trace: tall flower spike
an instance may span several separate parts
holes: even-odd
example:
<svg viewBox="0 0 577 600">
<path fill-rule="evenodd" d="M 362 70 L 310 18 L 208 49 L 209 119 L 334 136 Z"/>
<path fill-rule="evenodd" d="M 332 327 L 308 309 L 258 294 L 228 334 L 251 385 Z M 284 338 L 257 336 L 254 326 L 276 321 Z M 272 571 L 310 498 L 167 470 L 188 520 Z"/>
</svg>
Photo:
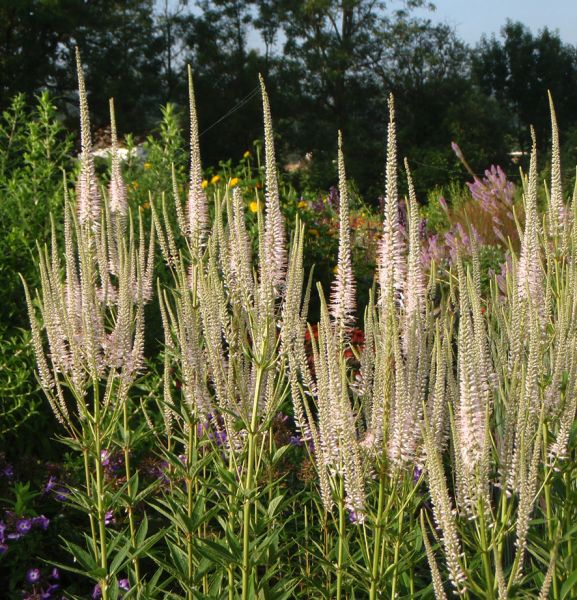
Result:
<svg viewBox="0 0 577 600">
<path fill-rule="evenodd" d="M 339 188 L 339 245 L 337 271 L 332 289 L 330 311 L 335 323 L 339 338 L 343 336 L 346 329 L 354 322 L 355 302 L 355 284 L 351 256 L 351 243 L 349 209 L 349 203 L 344 158 L 342 144 L 342 134 L 339 130 L 338 137 L 338 166 Z"/>
<path fill-rule="evenodd" d="M 190 174 L 189 191 L 187 212 L 188 226 L 188 233 L 193 248 L 199 248 L 204 241 L 209 223 L 206 196 L 202 186 L 202 173 L 200 153 L 198 125 L 192 74 L 192 70 L 189 64 L 188 69 L 189 103 L 190 119 Z"/>
<path fill-rule="evenodd" d="M 77 199 L 78 221 L 82 225 L 88 222 L 93 230 L 99 229 L 101 214 L 101 197 L 98 186 L 92 153 L 92 145 L 87 97 L 79 49 L 76 47 L 76 59 L 79 94 L 81 133 L 81 165 L 80 174 L 77 184 Z"/>
<path fill-rule="evenodd" d="M 114 104 L 113 97 L 109 101 L 110 110 L 111 130 L 112 153 L 111 166 L 111 176 L 109 188 L 110 207 L 110 211 L 113 215 L 118 214 L 122 218 L 126 217 L 128 210 L 126 187 L 122 177 L 118 149 L 118 143 Z"/>
<path fill-rule="evenodd" d="M 539 306 L 542 294 L 541 267 L 539 247 L 539 229 L 537 205 L 537 157 L 535 131 L 531 128 L 532 140 L 532 149 L 530 162 L 529 177 L 525 203 L 525 229 L 523 235 L 517 273 L 518 300 L 525 300 L 531 297 L 532 304 Z"/>
<path fill-rule="evenodd" d="M 389 96 L 389 116 L 386 169 L 385 210 L 383 232 L 379 253 L 379 277 L 382 299 L 386 298 L 392 289 L 396 303 L 402 303 L 404 290 L 404 245 L 399 225 L 399 214 L 397 180 L 397 161 L 396 138 L 395 116 L 393 95 Z"/>
<path fill-rule="evenodd" d="M 411 174 L 407 158 L 404 162 L 407 176 L 409 195 L 408 212 L 409 244 L 407 282 L 406 291 L 407 295 L 406 302 L 406 325 L 404 333 L 404 351 L 408 352 L 409 339 L 419 331 L 418 322 L 424 314 L 425 302 L 425 288 L 421 257 L 421 245 L 419 237 L 419 210 Z"/>
<path fill-rule="evenodd" d="M 280 206 L 280 201 L 276 169 L 276 164 L 271 113 L 269 101 L 263 77 L 259 75 L 262 96 L 264 125 L 265 153 L 265 186 L 266 190 L 265 203 L 264 257 L 267 262 L 264 271 L 274 286 L 279 287 L 284 281 L 287 261 L 284 222 Z"/>
<path fill-rule="evenodd" d="M 550 201 L 549 206 L 549 224 L 551 236 L 558 237 L 562 232 L 564 221 L 564 210 L 562 186 L 560 156 L 558 128 L 553 100 L 549 90 L 548 95 L 550 110 L 552 137 L 551 177 Z"/>
</svg>

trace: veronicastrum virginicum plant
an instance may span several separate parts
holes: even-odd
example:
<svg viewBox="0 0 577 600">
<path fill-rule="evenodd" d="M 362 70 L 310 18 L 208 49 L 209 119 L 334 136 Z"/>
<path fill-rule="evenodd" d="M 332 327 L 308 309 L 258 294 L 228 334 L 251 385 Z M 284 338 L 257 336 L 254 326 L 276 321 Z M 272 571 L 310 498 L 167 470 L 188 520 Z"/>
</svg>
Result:
<svg viewBox="0 0 577 600">
<path fill-rule="evenodd" d="M 375 599 L 388 592 L 394 596 L 400 592 L 402 549 L 410 553 L 411 533 L 403 530 L 408 515 L 414 529 L 413 502 L 421 436 L 420 426 L 430 372 L 434 333 L 420 253 L 418 207 L 407 163 L 408 192 L 408 240 L 400 228 L 394 111 L 393 100 L 389 98 L 390 118 L 387 153 L 385 214 L 378 275 L 379 295 L 376 303 L 371 299 L 365 313 L 364 346 L 358 357 L 361 369 L 356 373 L 351 363 L 350 332 L 355 320 L 355 285 L 352 271 L 347 187 L 341 137 L 338 156 L 340 233 L 338 263 L 329 305 L 325 302 L 321 288 L 321 319 L 316 342 L 313 335 L 314 374 L 304 352 L 306 325 L 295 302 L 290 329 L 284 317 L 283 335 L 290 343 L 286 343 L 295 417 L 303 437 L 312 441 L 326 520 L 336 503 L 338 508 L 336 557 L 324 556 L 335 565 L 334 584 L 327 576 L 326 595 L 341 598 L 362 587 Z M 361 579 L 345 581 L 346 564 L 350 564 L 353 551 L 347 544 L 346 524 L 349 520 L 356 524 L 353 528 L 364 532 L 356 540 L 365 564 Z M 430 398 L 430 411 L 438 422 L 442 419 L 442 399 Z M 405 592 L 414 593 L 416 584 L 410 574 Z M 377 491 L 366 482 L 376 477 L 379 482 Z M 437 354 L 448 349 L 437 340 Z M 444 383 L 436 383 L 436 390 Z"/>
<path fill-rule="evenodd" d="M 538 193 L 537 156 L 534 136 L 528 177 L 524 183 L 525 227 L 520 231 L 521 245 L 519 256 L 514 256 L 501 290 L 495 280 L 490 303 L 482 302 L 477 248 L 473 248 L 472 270 L 466 270 L 461 262 L 457 265 L 459 318 L 457 342 L 457 379 L 450 399 L 452 459 L 450 465 L 456 491 L 453 497 L 444 471 L 442 449 L 435 439 L 431 422 L 425 429 L 426 462 L 434 516 L 454 590 L 468 598 L 515 598 L 527 589 L 539 590 L 539 598 L 566 598 L 570 588 L 563 584 L 572 571 L 571 534 L 561 528 L 567 513 L 562 502 L 572 503 L 565 473 L 566 498 L 557 504 L 552 496 L 561 479 L 558 471 L 571 472 L 566 462 L 570 432 L 577 406 L 577 345 L 576 280 L 575 195 L 571 211 L 567 210 L 562 196 L 557 128 L 554 110 L 551 102 L 553 138 L 551 189 L 545 219 L 541 220 L 537 208 Z M 425 530 L 426 547 L 437 599 L 447 597 L 436 560 Z"/>
<path fill-rule="evenodd" d="M 112 144 L 112 168 L 108 193 L 103 197 L 94 166 L 86 92 L 79 53 L 77 52 L 81 129 L 80 171 L 75 202 L 65 196 L 64 219 L 64 246 L 61 252 L 54 225 L 51 248 L 40 248 L 40 267 L 41 287 L 36 296 L 40 319 L 27 286 L 25 290 L 41 384 L 56 417 L 67 433 L 66 443 L 83 454 L 86 490 L 73 490 L 70 501 L 89 516 L 88 553 L 72 543 L 66 543 L 86 574 L 95 580 L 103 599 L 116 598 L 118 594 L 118 576 L 132 565 L 131 580 L 138 587 L 140 583 L 139 557 L 136 547 L 137 532 L 132 506 L 139 477 L 130 471 L 129 392 L 144 363 L 144 304 L 151 299 L 154 239 L 152 235 L 147 250 L 141 221 L 136 233 L 128 208 L 124 183 L 121 176 L 113 105 L 111 100 Z M 106 530 L 107 514 L 119 507 L 104 479 L 103 462 L 113 443 L 118 443 L 125 455 L 126 483 L 120 494 L 129 518 L 129 537 Z"/>
<path fill-rule="evenodd" d="M 295 300 L 288 291 L 287 273 L 302 272 L 302 227 L 297 223 L 291 251 L 287 257 L 285 227 L 280 205 L 269 102 L 261 79 L 265 135 L 265 192 L 264 217 L 258 212 L 258 269 L 254 268 L 249 237 L 244 217 L 244 203 L 238 187 L 214 196 L 213 219 L 209 224 L 209 205 L 203 188 L 192 77 L 189 69 L 191 136 L 191 159 L 188 197 L 183 208 L 175 180 L 174 191 L 176 229 L 167 203 L 163 202 L 161 215 L 155 208 L 153 214 L 163 255 L 174 276 L 174 291 L 160 290 L 161 310 L 166 342 L 164 404 L 167 451 L 176 443 L 183 451 L 184 470 L 176 464 L 177 471 L 184 472 L 186 491 L 183 498 L 184 518 L 175 523 L 175 536 L 169 540 L 174 552 L 182 552 L 187 562 L 186 573 L 179 573 L 179 582 L 189 599 L 213 589 L 201 559 L 209 552 L 220 551 L 217 560 L 226 571 L 226 579 L 215 589 L 225 589 L 231 599 L 239 588 L 243 598 L 253 598 L 261 587 L 256 575 L 256 565 L 264 563 L 273 572 L 275 561 L 270 564 L 270 543 L 256 543 L 266 522 L 260 517 L 262 501 L 267 500 L 269 517 L 282 500 L 282 495 L 272 499 L 270 489 L 264 495 L 261 482 L 265 464 L 277 461 L 271 425 L 288 391 L 278 329 L 287 304 Z M 209 468 L 218 469 L 227 485 L 223 490 L 226 519 L 221 522 L 232 547 L 218 546 L 206 533 L 208 525 L 197 518 L 198 502 L 202 502 L 204 515 L 214 516 L 218 511 L 206 512 L 206 506 L 219 501 L 206 486 L 198 456 L 206 445 L 206 433 L 219 447 Z M 173 387 L 175 365 L 180 382 L 178 395 Z M 169 497 L 164 505 L 175 505 Z M 203 571 L 203 577 L 197 577 L 195 571 Z"/>
<path fill-rule="evenodd" d="M 115 598 L 119 571 L 129 569 L 135 595 L 163 597 L 326 597 L 446 597 L 451 591 L 469 598 L 513 598 L 539 590 L 540 597 L 568 598 L 573 570 L 570 496 L 559 502 L 560 490 L 572 489 L 571 436 L 577 401 L 577 257 L 576 198 L 569 212 L 563 198 L 556 119 L 551 102 L 553 141 L 551 185 L 544 219 L 538 214 L 537 157 L 534 147 L 524 190 L 524 216 L 519 257 L 514 254 L 501 289 L 495 280 L 489 301 L 482 297 L 479 252 L 472 234 L 472 259 L 458 256 L 447 281 L 437 281 L 434 264 L 426 274 L 419 235 L 418 205 L 407 161 L 407 224 L 400 223 L 394 107 L 390 98 L 384 218 L 376 285 L 364 314 L 362 347 L 352 342 L 356 316 L 348 196 L 342 136 L 338 137 L 339 249 L 335 278 L 328 302 L 319 286 L 321 313 L 317 339 L 306 321 L 312 282 L 303 269 L 304 229 L 298 220 L 289 246 L 281 211 L 269 102 L 262 80 L 265 144 L 265 203 L 257 212 L 258 250 L 253 257 L 242 194 L 238 187 L 216 188 L 209 200 L 203 187 L 194 92 L 189 70 L 191 163 L 186 202 L 180 200 L 177 171 L 173 169 L 173 201 L 152 202 L 154 227 L 172 281 L 157 287 L 165 338 L 163 395 L 157 401 L 163 424 L 158 430 L 150 413 L 141 415 L 155 430 L 158 451 L 166 460 L 164 493 L 151 504 L 171 526 L 150 557 L 162 568 L 148 587 L 139 557 L 158 537 L 137 548 L 146 536 L 146 518 L 138 529 L 134 509 L 139 477 L 131 471 L 130 391 L 143 363 L 144 305 L 152 295 L 153 234 L 147 251 L 142 224 L 135 233 L 121 176 L 113 109 L 111 182 L 103 199 L 93 166 L 84 81 L 79 67 L 82 153 L 76 203 L 66 200 L 63 263 L 55 235 L 50 250 L 41 248 L 39 314 L 26 290 L 41 381 L 55 414 L 84 458 L 87 492 L 72 495 L 90 518 L 89 553 L 70 545 L 105 598 Z M 290 395 L 299 436 L 310 450 L 320 487 L 289 501 L 281 488 L 285 474 L 273 472 L 284 450 L 277 447 L 273 422 Z M 114 498 L 103 479 L 103 452 L 115 444 L 123 451 L 127 483 Z M 124 507 L 130 524 L 125 534 L 105 529 L 108 509 Z M 311 341 L 312 363 L 307 353 L 307 332 Z"/>
</svg>

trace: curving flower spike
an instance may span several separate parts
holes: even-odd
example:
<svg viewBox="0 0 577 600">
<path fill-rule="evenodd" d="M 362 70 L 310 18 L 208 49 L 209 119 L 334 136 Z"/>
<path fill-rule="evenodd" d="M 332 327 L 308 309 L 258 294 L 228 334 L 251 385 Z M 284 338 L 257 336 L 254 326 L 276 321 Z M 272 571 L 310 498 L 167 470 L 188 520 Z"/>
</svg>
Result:
<svg viewBox="0 0 577 600">
<path fill-rule="evenodd" d="M 404 162 L 407 177 L 408 189 L 409 193 L 408 216 L 409 241 L 407 285 L 406 312 L 407 323 L 410 328 L 415 318 L 423 316 L 425 307 L 425 287 L 420 248 L 421 246 L 419 232 L 419 210 L 411 173 L 407 159 Z"/>
<path fill-rule="evenodd" d="M 280 200 L 277 177 L 271 113 L 269 101 L 263 77 L 259 75 L 262 96 L 264 125 L 265 151 L 265 205 L 264 248 L 264 257 L 266 257 L 265 274 L 275 288 L 281 286 L 285 281 L 287 260 L 286 249 L 286 237 L 283 217 L 280 206 Z"/>
<path fill-rule="evenodd" d="M 122 177 L 118 149 L 118 143 L 114 104 L 112 97 L 109 101 L 110 109 L 112 151 L 111 170 L 111 177 L 109 186 L 110 208 L 111 215 L 117 214 L 122 217 L 126 217 L 128 210 L 126 186 Z"/>
<path fill-rule="evenodd" d="M 102 202 L 97 180 L 92 153 L 92 145 L 87 97 L 79 49 L 76 47 L 76 53 L 77 75 L 78 79 L 80 110 L 81 136 L 81 165 L 80 174 L 77 184 L 77 200 L 78 220 L 81 225 L 88 223 L 94 231 L 99 229 L 100 223 Z"/>
<path fill-rule="evenodd" d="M 535 132 L 531 127 L 532 143 L 528 187 L 525 200 L 525 228 L 521 244 L 520 256 L 517 269 L 517 292 L 519 300 L 526 300 L 530 299 L 535 306 L 539 306 L 543 294 L 539 237 L 539 218 L 537 208 L 537 156 Z"/>
<path fill-rule="evenodd" d="M 342 134 L 339 130 L 338 137 L 338 160 L 339 194 L 340 198 L 339 207 L 339 245 L 337 271 L 332 288 L 330 308 L 330 312 L 340 336 L 354 323 L 355 313 L 355 281 L 352 266 L 349 203 L 344 158 L 342 146 Z"/>
<path fill-rule="evenodd" d="M 400 229 L 397 178 L 397 158 L 394 101 L 392 93 L 389 98 L 389 118 L 387 148 L 386 173 L 385 208 L 383 231 L 379 252 L 379 282 L 381 290 L 381 300 L 394 300 L 398 305 L 403 303 L 405 284 L 404 243 Z"/>
<path fill-rule="evenodd" d="M 550 233 L 552 236 L 557 237 L 562 233 L 565 217 L 562 186 L 561 169 L 558 128 L 552 96 L 550 91 L 548 91 L 548 97 L 550 109 L 552 136 L 551 178 L 550 200 L 548 210 Z"/>
<path fill-rule="evenodd" d="M 209 224 L 208 212 L 206 196 L 202 183 L 202 171 L 200 153 L 198 125 L 192 74 L 192 70 L 189 64 L 188 71 L 189 105 L 190 119 L 190 176 L 188 202 L 187 209 L 188 231 L 193 248 L 198 248 L 204 243 Z"/>
</svg>

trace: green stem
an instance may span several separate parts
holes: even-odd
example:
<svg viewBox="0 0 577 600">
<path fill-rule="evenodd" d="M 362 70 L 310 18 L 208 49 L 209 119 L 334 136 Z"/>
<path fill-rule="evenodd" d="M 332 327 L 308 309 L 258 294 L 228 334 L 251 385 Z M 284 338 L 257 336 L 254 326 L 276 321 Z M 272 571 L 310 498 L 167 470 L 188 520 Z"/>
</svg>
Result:
<svg viewBox="0 0 577 600">
<path fill-rule="evenodd" d="M 227 567 L 228 579 L 228 600 L 234 600 L 234 565 L 230 562 Z M 234 494 L 234 488 L 232 482 L 229 485 L 229 511 L 228 518 L 230 531 L 234 531 L 234 515 L 232 499 Z M 229 455 L 229 472 L 231 473 L 235 472 L 233 460 L 231 455 Z"/>
<path fill-rule="evenodd" d="M 554 551 L 555 541 L 553 531 L 553 522 L 550 478 L 546 473 L 544 484 L 544 490 L 546 514 L 547 529 L 549 545 L 552 553 Z M 558 582 L 557 582 L 555 565 L 554 563 L 552 577 L 553 599 L 558 600 L 559 596 Z M 543 424 L 543 450 L 546 455 L 548 447 L 548 441 L 547 428 L 545 424 Z"/>
<path fill-rule="evenodd" d="M 136 544 L 136 531 L 134 519 L 133 502 L 133 490 L 131 480 L 130 445 L 130 433 L 128 421 L 128 409 L 126 398 L 123 403 L 123 424 L 124 434 L 123 447 L 124 453 L 125 471 L 127 483 L 127 491 L 129 499 L 127 507 L 131 544 L 133 551 L 137 551 Z M 140 567 L 139 558 L 135 556 L 133 563 L 137 588 L 140 589 L 141 582 L 140 575 Z"/>
<path fill-rule="evenodd" d="M 94 442 L 96 473 L 96 495 L 97 505 L 98 527 L 100 547 L 100 565 L 104 574 L 100 582 L 102 600 L 108 600 L 108 566 L 105 519 L 104 483 L 101 452 L 102 453 L 100 398 L 98 384 L 98 379 L 93 379 L 94 425 Z"/>
<path fill-rule="evenodd" d="M 342 578 L 344 562 L 344 545 L 345 523 L 345 514 L 344 497 L 345 493 L 344 484 L 344 477 L 340 476 L 339 510 L 338 548 L 337 563 L 336 600 L 341 600 L 342 594 Z"/>
<path fill-rule="evenodd" d="M 379 487 L 378 506 L 376 523 L 375 524 L 375 535 L 372 561 L 371 582 L 370 592 L 369 596 L 370 600 L 376 600 L 377 596 L 377 590 L 380 556 L 380 549 L 382 533 L 382 519 L 384 503 L 385 481 L 385 476 L 384 469 L 381 468 Z"/>
<path fill-rule="evenodd" d="M 402 533 L 403 527 L 404 511 L 404 507 L 399 511 L 398 520 L 398 533 L 397 538 L 395 542 L 393 564 L 393 572 L 391 588 L 391 600 L 397 599 L 397 589 L 398 569 L 398 565 L 400 553 L 400 544 Z"/>
<path fill-rule="evenodd" d="M 93 496 L 92 491 L 92 483 L 90 474 L 89 457 L 88 448 L 84 447 L 83 452 L 84 466 L 87 494 L 91 500 Z M 89 516 L 90 525 L 93 548 L 93 552 L 96 560 L 99 560 L 99 551 L 95 520 L 91 510 Z"/>
<path fill-rule="evenodd" d="M 193 445 L 193 423 L 189 421 L 188 428 L 188 440 L 186 462 L 187 460 L 186 468 L 188 472 L 186 480 L 187 496 L 187 516 L 190 523 L 193 513 L 193 483 L 191 473 Z M 193 531 L 187 530 L 187 545 L 188 575 L 187 600 L 193 600 L 194 597 L 192 588 L 194 570 L 193 567 Z"/>
<path fill-rule="evenodd" d="M 258 408 L 264 372 L 264 369 L 259 365 L 257 369 L 251 421 L 248 433 L 248 446 L 247 471 L 244 490 L 245 496 L 243 510 L 243 550 L 242 583 L 242 600 L 249 600 L 249 583 L 251 566 L 250 561 L 250 516 L 252 501 L 252 493 L 254 489 L 253 477 L 255 458 L 255 443 L 258 414 Z"/>
<path fill-rule="evenodd" d="M 485 574 L 487 600 L 492 600 L 494 597 L 494 586 L 493 573 L 491 567 L 489 555 L 489 550 L 487 546 L 486 529 L 483 501 L 480 500 L 478 504 L 479 518 L 479 534 L 483 566 Z"/>
</svg>

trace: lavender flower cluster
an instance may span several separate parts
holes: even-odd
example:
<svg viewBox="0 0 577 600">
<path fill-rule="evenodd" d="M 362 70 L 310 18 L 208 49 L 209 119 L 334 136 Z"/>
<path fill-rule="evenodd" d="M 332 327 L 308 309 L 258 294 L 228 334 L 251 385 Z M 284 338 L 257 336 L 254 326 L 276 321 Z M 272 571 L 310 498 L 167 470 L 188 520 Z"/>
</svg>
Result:
<svg viewBox="0 0 577 600">
<path fill-rule="evenodd" d="M 26 581 L 30 588 L 24 591 L 23 600 L 57 600 L 64 599 L 64 596 L 60 595 L 60 572 L 56 567 L 52 568 L 48 574 L 43 575 L 41 569 L 36 566 L 27 570 L 26 575 Z"/>
<path fill-rule="evenodd" d="M 0 520 L 0 555 L 6 554 L 9 549 L 9 543 L 19 540 L 27 536 L 32 530 L 37 529 L 46 531 L 50 522 L 48 518 L 43 515 L 32 517 L 21 517 L 10 511 L 5 511 L 4 520 Z"/>
</svg>

